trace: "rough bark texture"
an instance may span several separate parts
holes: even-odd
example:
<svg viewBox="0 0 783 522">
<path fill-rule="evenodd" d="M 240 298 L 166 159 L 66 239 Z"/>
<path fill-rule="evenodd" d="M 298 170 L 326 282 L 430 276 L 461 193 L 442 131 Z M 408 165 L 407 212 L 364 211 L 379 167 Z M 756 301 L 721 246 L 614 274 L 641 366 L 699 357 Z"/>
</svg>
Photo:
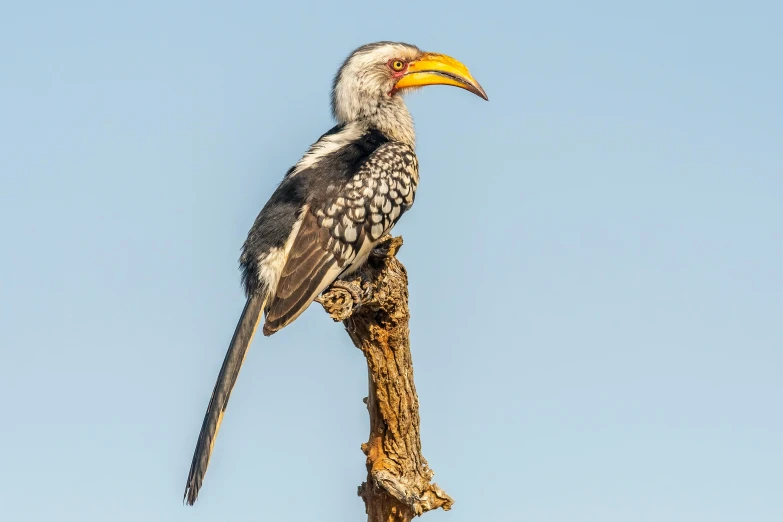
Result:
<svg viewBox="0 0 783 522">
<path fill-rule="evenodd" d="M 406 522 L 427 511 L 441 507 L 448 511 L 454 501 L 430 479 L 434 474 L 421 453 L 418 404 L 410 352 L 408 295 L 406 269 L 394 256 L 402 244 L 402 238 L 387 237 L 372 254 L 365 268 L 351 280 L 333 285 L 318 300 L 335 321 L 342 321 L 355 345 L 362 350 L 367 360 L 369 377 L 369 396 L 365 399 L 370 417 L 370 434 L 368 442 L 361 446 L 366 456 L 367 479 L 359 488 L 359 494 L 364 500 L 369 522 Z"/>
</svg>

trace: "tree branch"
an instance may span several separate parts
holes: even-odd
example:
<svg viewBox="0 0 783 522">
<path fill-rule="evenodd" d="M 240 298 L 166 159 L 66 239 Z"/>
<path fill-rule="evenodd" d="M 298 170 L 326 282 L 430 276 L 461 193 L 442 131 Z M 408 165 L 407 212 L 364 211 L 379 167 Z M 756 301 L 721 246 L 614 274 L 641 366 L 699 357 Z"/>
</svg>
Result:
<svg viewBox="0 0 783 522">
<path fill-rule="evenodd" d="M 407 522 L 427 511 L 441 507 L 448 511 L 454 501 L 430 479 L 434 474 L 421 454 L 420 423 L 410 350 L 407 275 L 404 266 L 394 257 L 402 244 L 402 238 L 386 237 L 371 254 L 366 265 L 350 281 L 339 281 L 317 299 L 335 321 L 342 321 L 355 345 L 364 353 L 368 364 L 369 396 L 365 399 L 370 417 L 370 434 L 368 442 L 361 446 L 366 456 L 367 479 L 359 488 L 358 493 L 364 500 L 369 522 Z"/>
</svg>

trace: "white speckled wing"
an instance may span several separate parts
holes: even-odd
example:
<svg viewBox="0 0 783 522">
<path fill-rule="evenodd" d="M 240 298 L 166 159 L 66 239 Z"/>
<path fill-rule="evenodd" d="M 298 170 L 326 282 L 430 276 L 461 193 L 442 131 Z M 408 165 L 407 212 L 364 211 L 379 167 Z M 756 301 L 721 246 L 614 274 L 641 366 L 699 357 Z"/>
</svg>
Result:
<svg viewBox="0 0 783 522">
<path fill-rule="evenodd" d="M 364 263 L 370 251 L 394 226 L 402 214 L 412 206 L 418 181 L 418 165 L 414 151 L 407 145 L 397 142 L 389 142 L 379 147 L 359 169 L 357 173 L 343 183 L 333 183 L 328 186 L 324 197 L 317 201 L 311 201 L 283 266 L 275 294 L 268 307 L 264 333 L 269 334 L 282 328 L 298 317 L 320 293 L 342 274 L 350 273 Z"/>
</svg>

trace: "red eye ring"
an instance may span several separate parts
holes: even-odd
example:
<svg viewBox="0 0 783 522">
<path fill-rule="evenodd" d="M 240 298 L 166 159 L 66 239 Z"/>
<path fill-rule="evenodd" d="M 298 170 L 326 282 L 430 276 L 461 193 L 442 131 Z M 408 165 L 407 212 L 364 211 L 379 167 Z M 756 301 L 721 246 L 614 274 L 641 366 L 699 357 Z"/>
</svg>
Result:
<svg viewBox="0 0 783 522">
<path fill-rule="evenodd" d="M 388 62 L 388 66 L 395 72 L 399 72 L 405 69 L 406 65 L 407 64 L 403 61 L 398 59 L 393 59 Z"/>
</svg>

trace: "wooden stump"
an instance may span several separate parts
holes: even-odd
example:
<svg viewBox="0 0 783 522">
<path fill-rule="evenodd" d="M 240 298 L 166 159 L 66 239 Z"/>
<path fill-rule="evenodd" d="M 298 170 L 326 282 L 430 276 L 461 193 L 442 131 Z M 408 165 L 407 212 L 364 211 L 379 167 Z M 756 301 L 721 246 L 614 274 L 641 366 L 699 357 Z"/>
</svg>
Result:
<svg viewBox="0 0 783 522">
<path fill-rule="evenodd" d="M 370 434 L 368 442 L 361 446 L 366 456 L 367 479 L 359 488 L 359 494 L 364 500 L 369 522 L 407 522 L 427 511 L 439 508 L 449 511 L 454 501 L 431 480 L 434 474 L 421 452 L 419 411 L 410 350 L 407 275 L 404 266 L 394 257 L 402 244 L 402 238 L 386 237 L 372 253 L 365 267 L 345 281 L 331 287 L 317 299 L 335 321 L 342 321 L 353 342 L 364 354 L 367 360 L 369 380 L 369 396 L 365 399 L 370 417 Z"/>
</svg>

